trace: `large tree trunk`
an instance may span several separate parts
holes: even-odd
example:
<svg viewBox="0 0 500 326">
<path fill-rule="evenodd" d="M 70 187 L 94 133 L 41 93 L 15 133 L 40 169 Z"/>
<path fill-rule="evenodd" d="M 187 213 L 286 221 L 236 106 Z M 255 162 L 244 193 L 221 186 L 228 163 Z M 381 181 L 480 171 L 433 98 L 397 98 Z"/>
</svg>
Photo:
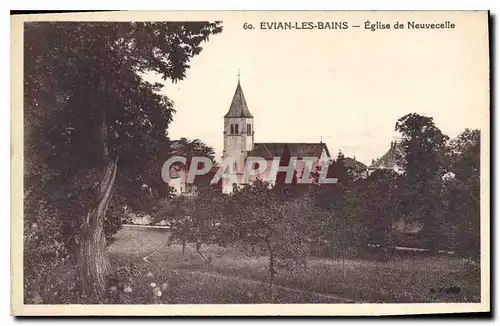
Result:
<svg viewBox="0 0 500 326">
<path fill-rule="evenodd" d="M 79 258 L 80 275 L 82 288 L 83 292 L 92 303 L 102 303 L 105 295 L 106 281 L 106 276 L 109 270 L 109 263 L 107 258 L 106 245 L 106 240 L 104 232 L 104 221 L 106 212 L 111 198 L 113 185 L 115 180 L 117 167 L 117 158 L 114 160 L 110 160 L 105 170 L 103 179 L 100 184 L 98 200 L 92 210 L 87 214 L 82 227 L 81 238 L 82 242 L 80 247 Z"/>
</svg>

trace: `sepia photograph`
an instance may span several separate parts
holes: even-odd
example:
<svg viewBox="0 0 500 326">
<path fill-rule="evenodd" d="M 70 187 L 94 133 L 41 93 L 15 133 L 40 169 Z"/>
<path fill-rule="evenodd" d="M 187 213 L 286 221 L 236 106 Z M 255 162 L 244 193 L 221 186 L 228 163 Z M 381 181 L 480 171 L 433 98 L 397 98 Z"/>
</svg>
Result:
<svg viewBox="0 0 500 326">
<path fill-rule="evenodd" d="M 490 139 L 489 13 L 485 11 L 249 12 L 189 12 L 185 11 L 12 15 L 12 258 L 12 314 L 17 315 L 374 315 L 421 313 L 489 311 L 490 307 Z"/>
</svg>

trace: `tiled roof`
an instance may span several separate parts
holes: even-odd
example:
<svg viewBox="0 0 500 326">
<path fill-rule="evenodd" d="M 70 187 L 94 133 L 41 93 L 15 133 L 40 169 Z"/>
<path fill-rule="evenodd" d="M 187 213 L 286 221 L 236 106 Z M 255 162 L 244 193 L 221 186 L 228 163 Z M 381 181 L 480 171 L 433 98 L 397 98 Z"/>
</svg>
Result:
<svg viewBox="0 0 500 326">
<path fill-rule="evenodd" d="M 224 117 L 227 118 L 239 118 L 244 117 L 249 118 L 253 118 L 253 117 L 248 108 L 240 83 L 238 82 L 229 111 L 227 113 Z"/>
<path fill-rule="evenodd" d="M 398 157 L 404 155 L 403 151 L 400 144 L 396 142 L 391 142 L 391 146 L 389 150 L 380 158 L 376 160 L 373 164 L 369 166 L 369 169 L 393 169 L 397 167 L 398 167 L 397 161 Z"/>
<path fill-rule="evenodd" d="M 290 157 L 295 157 L 299 158 L 308 157 L 320 157 L 321 154 L 324 148 L 329 158 L 330 154 L 327 147 L 325 143 L 254 143 L 254 149 L 249 152 L 248 156 L 269 158 L 281 156 L 287 145 L 290 152 Z"/>
<path fill-rule="evenodd" d="M 367 166 L 361 162 L 349 157 L 345 157 L 344 159 L 344 163 L 346 167 L 350 168 L 357 172 L 363 171 L 367 169 Z"/>
</svg>

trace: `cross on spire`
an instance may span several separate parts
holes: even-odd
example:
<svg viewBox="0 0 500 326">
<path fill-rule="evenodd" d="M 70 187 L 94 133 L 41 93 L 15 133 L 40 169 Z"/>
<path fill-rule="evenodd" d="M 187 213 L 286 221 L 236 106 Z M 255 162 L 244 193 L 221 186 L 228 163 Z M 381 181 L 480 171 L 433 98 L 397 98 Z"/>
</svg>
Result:
<svg viewBox="0 0 500 326">
<path fill-rule="evenodd" d="M 238 75 L 237 73 L 238 79 L 238 83 L 240 83 L 240 70 L 238 67 Z"/>
</svg>

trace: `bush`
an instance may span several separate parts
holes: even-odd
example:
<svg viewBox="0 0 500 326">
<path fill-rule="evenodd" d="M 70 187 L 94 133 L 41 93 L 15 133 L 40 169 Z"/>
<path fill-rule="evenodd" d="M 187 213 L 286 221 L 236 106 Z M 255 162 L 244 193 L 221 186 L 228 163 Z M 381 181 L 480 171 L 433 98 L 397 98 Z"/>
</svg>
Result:
<svg viewBox="0 0 500 326">
<path fill-rule="evenodd" d="M 74 298 L 79 295 L 78 290 L 78 279 L 75 267 L 69 254 L 62 235 L 59 218 L 54 214 L 50 214 L 43 203 L 39 202 L 35 203 L 28 201 L 24 223 L 24 300 L 25 304 L 56 303 L 63 303 L 74 302 Z"/>
</svg>

